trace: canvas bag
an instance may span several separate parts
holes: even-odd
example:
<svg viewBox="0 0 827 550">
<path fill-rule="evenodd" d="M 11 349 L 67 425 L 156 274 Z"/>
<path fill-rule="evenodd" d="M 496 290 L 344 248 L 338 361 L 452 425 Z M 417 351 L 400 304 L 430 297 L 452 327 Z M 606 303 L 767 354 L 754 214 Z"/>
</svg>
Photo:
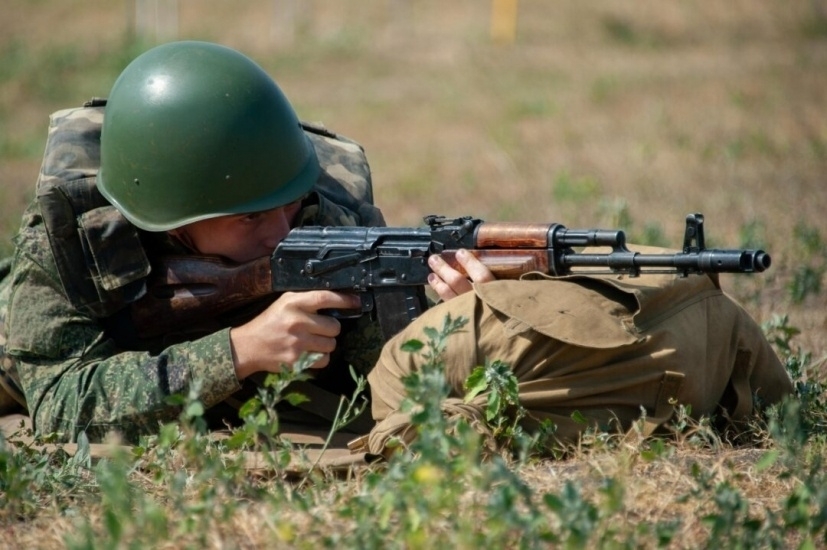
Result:
<svg viewBox="0 0 827 550">
<path fill-rule="evenodd" d="M 793 391 L 786 372 L 757 325 L 744 310 L 722 292 L 715 277 L 658 275 L 633 278 L 621 276 L 583 276 L 554 279 L 535 276 L 535 280 L 493 282 L 475 286 L 475 290 L 430 310 L 384 347 L 380 361 L 368 377 L 372 393 L 373 415 L 378 425 L 354 447 L 381 455 L 394 437 L 409 442 L 414 435 L 408 415 L 399 410 L 404 396 L 403 377 L 420 366 L 422 359 L 399 350 L 402 343 L 411 338 L 421 338 L 422 326 L 441 327 L 445 314 L 470 318 L 468 325 L 446 341 L 445 374 L 453 392 L 442 406 L 445 414 L 484 428 L 482 410 L 488 394 L 481 394 L 469 403 L 463 403 L 463 382 L 474 367 L 489 359 L 510 364 L 519 383 L 520 402 L 530 413 L 523 426 L 532 430 L 545 418 L 555 423 L 557 443 L 572 444 L 587 427 L 595 427 L 617 433 L 627 430 L 644 414 L 644 434 L 650 434 L 670 418 L 677 404 L 691 405 L 694 416 L 722 413 L 733 419 L 743 419 L 756 408 L 756 398 L 772 404 Z M 589 420 L 584 425 L 572 417 L 576 411 Z"/>
</svg>

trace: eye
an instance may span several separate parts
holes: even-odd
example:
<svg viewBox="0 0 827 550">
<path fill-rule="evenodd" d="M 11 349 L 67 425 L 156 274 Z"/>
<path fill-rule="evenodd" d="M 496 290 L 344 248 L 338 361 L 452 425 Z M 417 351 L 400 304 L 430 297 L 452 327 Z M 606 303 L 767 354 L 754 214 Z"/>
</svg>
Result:
<svg viewBox="0 0 827 550">
<path fill-rule="evenodd" d="M 261 212 L 254 212 L 247 214 L 240 217 L 240 221 L 244 223 L 251 223 L 257 221 L 262 217 L 263 213 Z"/>
</svg>

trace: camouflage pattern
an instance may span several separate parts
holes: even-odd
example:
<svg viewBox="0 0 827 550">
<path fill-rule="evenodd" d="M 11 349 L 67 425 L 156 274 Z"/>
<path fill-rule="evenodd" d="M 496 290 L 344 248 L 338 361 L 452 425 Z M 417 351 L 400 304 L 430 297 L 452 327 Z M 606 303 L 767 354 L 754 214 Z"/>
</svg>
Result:
<svg viewBox="0 0 827 550">
<path fill-rule="evenodd" d="M 305 129 L 316 151 L 322 170 L 316 185 L 319 198 L 319 213 L 316 219 L 309 220 L 316 225 L 353 226 L 384 226 L 385 222 L 380 210 L 373 204 L 372 183 L 370 169 L 361 146 L 349 139 L 329 132 L 321 127 L 304 124 Z"/>
<path fill-rule="evenodd" d="M 93 184 L 99 158 L 97 147 L 103 108 L 99 105 L 57 112 L 51 117 L 50 132 L 38 185 L 38 197 L 24 213 L 20 230 L 15 239 L 16 251 L 5 294 L 8 306 L 4 360 L 19 377 L 37 433 L 59 432 L 64 440 L 72 441 L 84 430 L 93 441 L 116 429 L 128 442 L 157 431 L 159 422 L 175 420 L 181 411 L 167 403 L 170 395 L 187 393 L 196 379 L 201 380 L 200 398 L 208 408 L 223 402 L 241 389 L 232 360 L 228 326 L 190 340 L 167 339 L 162 344 L 114 337 L 129 323 L 127 305 L 141 295 L 140 290 L 119 294 L 119 290 L 137 280 L 135 269 L 156 254 L 182 253 L 181 246 L 164 234 L 137 232 L 138 240 L 120 241 L 124 234 L 107 230 L 113 226 L 111 207 L 101 202 Z M 370 172 L 361 147 L 327 132 L 308 131 L 318 152 L 323 172 L 300 217 L 303 223 L 330 225 L 384 225 L 381 212 L 371 204 Z M 368 372 L 379 352 L 382 342 L 378 328 L 363 320 L 340 337 L 340 356 L 360 371 Z M 106 309 L 78 308 L 71 293 L 94 279 L 94 291 Z M 71 209 L 54 208 L 48 215 L 54 218 L 48 227 L 44 220 L 44 194 L 55 188 L 75 190 L 63 194 Z M 69 269 L 59 259 L 67 247 L 83 250 L 88 255 Z M 125 265 L 134 270 L 126 284 L 118 270 Z M 112 315 L 99 316 L 100 310 Z"/>
<path fill-rule="evenodd" d="M 25 403 L 25 399 L 20 388 L 19 382 L 16 378 L 16 370 L 12 361 L 4 352 L 5 346 L 5 319 L 7 311 L 7 306 L 11 288 L 9 275 L 12 262 L 12 258 L 5 258 L 0 261 L 0 416 L 20 411 Z"/>
<path fill-rule="evenodd" d="M 100 136 L 105 100 L 93 99 L 83 108 L 74 108 L 57 111 L 50 116 L 46 147 L 37 184 L 37 191 L 44 187 L 96 176 L 100 161 Z"/>
</svg>

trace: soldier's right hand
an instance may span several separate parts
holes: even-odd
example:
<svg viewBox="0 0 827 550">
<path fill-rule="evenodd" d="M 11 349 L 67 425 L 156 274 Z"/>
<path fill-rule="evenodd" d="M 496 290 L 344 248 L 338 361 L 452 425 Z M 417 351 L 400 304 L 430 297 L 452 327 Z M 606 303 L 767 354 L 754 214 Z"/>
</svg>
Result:
<svg viewBox="0 0 827 550">
<path fill-rule="evenodd" d="M 291 366 L 305 353 L 319 353 L 323 355 L 312 367 L 321 369 L 329 364 L 330 356 L 336 345 L 336 339 L 342 327 L 338 320 L 328 315 L 320 314 L 318 310 L 335 309 L 356 309 L 360 307 L 360 298 L 355 295 L 319 290 L 295 293 L 291 292 L 284 293 L 264 311 L 248 323 L 230 329 L 230 338 L 236 372 L 239 381 L 258 371 L 277 372 L 285 365 Z"/>
</svg>

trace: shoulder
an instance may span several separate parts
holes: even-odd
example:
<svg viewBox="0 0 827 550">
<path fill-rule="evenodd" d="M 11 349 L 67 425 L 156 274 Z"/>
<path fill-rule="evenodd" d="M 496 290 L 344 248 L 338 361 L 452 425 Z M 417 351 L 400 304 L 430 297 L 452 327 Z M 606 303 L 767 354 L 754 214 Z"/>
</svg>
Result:
<svg viewBox="0 0 827 550">
<path fill-rule="evenodd" d="M 334 225 L 385 226 L 385 221 L 380 209 L 374 205 L 371 170 L 363 147 L 354 140 L 328 130 L 320 125 L 302 123 L 308 138 L 313 145 L 321 167 L 321 173 L 314 187 L 320 197 L 320 210 L 319 225 Z"/>
</svg>

